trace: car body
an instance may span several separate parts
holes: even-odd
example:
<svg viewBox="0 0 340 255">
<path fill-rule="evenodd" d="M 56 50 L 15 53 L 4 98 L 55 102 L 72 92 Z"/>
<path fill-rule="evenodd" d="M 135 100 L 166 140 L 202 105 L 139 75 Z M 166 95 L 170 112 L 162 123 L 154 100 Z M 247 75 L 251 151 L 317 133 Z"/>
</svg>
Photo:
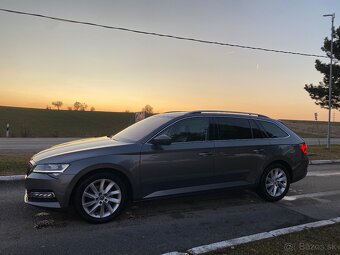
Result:
<svg viewBox="0 0 340 255">
<path fill-rule="evenodd" d="M 131 200 L 135 201 L 215 189 L 230 188 L 258 188 L 262 181 L 262 197 L 270 201 L 278 201 L 288 192 L 289 184 L 304 178 L 307 173 L 308 161 L 305 142 L 281 122 L 259 114 L 215 111 L 195 111 L 191 112 L 173 112 L 155 115 L 133 125 L 113 136 L 79 140 L 54 146 L 33 156 L 29 165 L 25 182 L 25 202 L 32 205 L 53 208 L 67 208 L 71 202 L 76 202 L 81 215 L 87 220 L 93 222 L 105 222 L 114 217 L 105 212 L 105 208 L 112 212 L 113 203 L 106 205 L 103 212 L 97 212 L 91 216 L 86 214 L 87 209 L 82 205 L 101 202 L 97 209 L 109 199 L 113 201 Z M 274 185 L 271 191 L 282 190 L 282 195 L 271 196 L 264 190 L 267 185 Z M 104 184 L 117 189 L 109 191 L 111 198 L 104 198 Z M 264 174 L 269 167 L 271 172 Z M 280 183 L 284 178 L 285 184 Z M 117 213 L 121 210 L 118 205 Z M 91 179 L 93 183 L 86 183 Z"/>
</svg>

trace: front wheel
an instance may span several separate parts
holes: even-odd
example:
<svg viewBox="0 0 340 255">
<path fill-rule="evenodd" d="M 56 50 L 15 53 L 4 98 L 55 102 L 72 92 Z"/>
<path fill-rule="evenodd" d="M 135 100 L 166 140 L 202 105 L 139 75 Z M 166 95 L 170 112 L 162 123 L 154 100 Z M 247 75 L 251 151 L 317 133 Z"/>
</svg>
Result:
<svg viewBox="0 0 340 255">
<path fill-rule="evenodd" d="M 82 218 L 91 223 L 102 223 L 110 221 L 118 215 L 125 205 L 127 200 L 127 191 L 125 183 L 117 176 L 109 172 L 104 172 L 102 173 L 98 173 L 90 176 L 79 184 L 76 190 L 74 200 L 75 198 L 75 208 Z"/>
<path fill-rule="evenodd" d="M 279 164 L 274 164 L 266 168 L 264 171 L 259 184 L 258 191 L 259 195 L 264 199 L 268 201 L 274 202 L 282 199 L 287 193 L 289 189 L 290 183 L 290 178 L 289 174 L 287 170 L 283 165 Z"/>
</svg>

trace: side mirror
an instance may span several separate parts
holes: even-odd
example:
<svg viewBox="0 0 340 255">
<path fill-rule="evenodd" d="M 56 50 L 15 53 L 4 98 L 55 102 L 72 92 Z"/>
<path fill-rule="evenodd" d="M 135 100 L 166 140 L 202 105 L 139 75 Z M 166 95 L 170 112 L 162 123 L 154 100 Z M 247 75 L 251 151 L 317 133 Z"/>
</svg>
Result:
<svg viewBox="0 0 340 255">
<path fill-rule="evenodd" d="M 152 144 L 157 145 L 170 145 L 172 141 L 171 142 L 171 138 L 167 135 L 163 134 L 161 135 L 160 135 L 154 138 L 151 142 Z"/>
</svg>

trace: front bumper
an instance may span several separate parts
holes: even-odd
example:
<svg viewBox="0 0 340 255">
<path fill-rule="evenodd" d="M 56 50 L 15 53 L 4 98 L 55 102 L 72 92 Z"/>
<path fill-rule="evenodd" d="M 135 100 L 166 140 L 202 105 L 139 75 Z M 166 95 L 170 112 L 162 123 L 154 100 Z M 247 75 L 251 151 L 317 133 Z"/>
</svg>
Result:
<svg viewBox="0 0 340 255">
<path fill-rule="evenodd" d="M 31 205 L 35 206 L 51 208 L 66 208 L 68 205 L 69 195 L 68 188 L 71 181 L 74 175 L 68 175 L 62 174 L 58 176 L 53 176 L 48 174 L 36 173 L 31 173 L 25 177 L 25 189 L 24 202 Z M 32 197 L 31 194 L 40 192 L 44 193 L 48 192 L 54 194 L 53 198 L 46 198 Z"/>
<path fill-rule="evenodd" d="M 33 200 L 32 198 L 29 198 L 27 190 L 25 190 L 24 201 L 26 203 L 34 206 L 50 208 L 61 208 L 60 203 L 56 201 L 47 201 L 42 199 L 40 202 L 38 199 Z"/>
</svg>

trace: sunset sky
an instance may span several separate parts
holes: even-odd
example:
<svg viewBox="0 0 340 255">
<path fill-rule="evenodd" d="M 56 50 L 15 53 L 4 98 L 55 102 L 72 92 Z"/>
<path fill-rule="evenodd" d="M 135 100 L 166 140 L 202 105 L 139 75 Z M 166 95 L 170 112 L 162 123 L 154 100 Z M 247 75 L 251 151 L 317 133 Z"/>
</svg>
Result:
<svg viewBox="0 0 340 255">
<path fill-rule="evenodd" d="M 156 112 L 201 109 L 219 109 L 258 112 L 275 118 L 292 119 L 313 119 L 314 112 L 318 112 L 321 120 L 326 120 L 327 111 L 317 107 L 303 88 L 306 83 L 318 83 L 323 77 L 314 68 L 315 57 L 305 57 L 202 44 L 98 28 L 0 12 L 0 29 L 1 33 L 0 54 L 0 105 L 41 108 L 45 108 L 51 101 L 62 100 L 65 108 L 77 101 L 84 102 L 100 111 L 138 111 L 146 104 L 151 104 Z M 315 54 L 324 54 L 320 49 L 324 38 L 330 34 L 330 19 L 322 17 L 323 14 L 336 12 L 335 27 L 340 25 L 340 0 L 286 0 L 182 1 L 178 0 L 164 1 L 153 0 L 135 1 L 104 1 L 0 0 L 0 8 L 12 9 L 135 29 L 237 44 L 303 52 Z M 336 111 L 336 120 L 340 121 L 340 112 Z"/>
</svg>

